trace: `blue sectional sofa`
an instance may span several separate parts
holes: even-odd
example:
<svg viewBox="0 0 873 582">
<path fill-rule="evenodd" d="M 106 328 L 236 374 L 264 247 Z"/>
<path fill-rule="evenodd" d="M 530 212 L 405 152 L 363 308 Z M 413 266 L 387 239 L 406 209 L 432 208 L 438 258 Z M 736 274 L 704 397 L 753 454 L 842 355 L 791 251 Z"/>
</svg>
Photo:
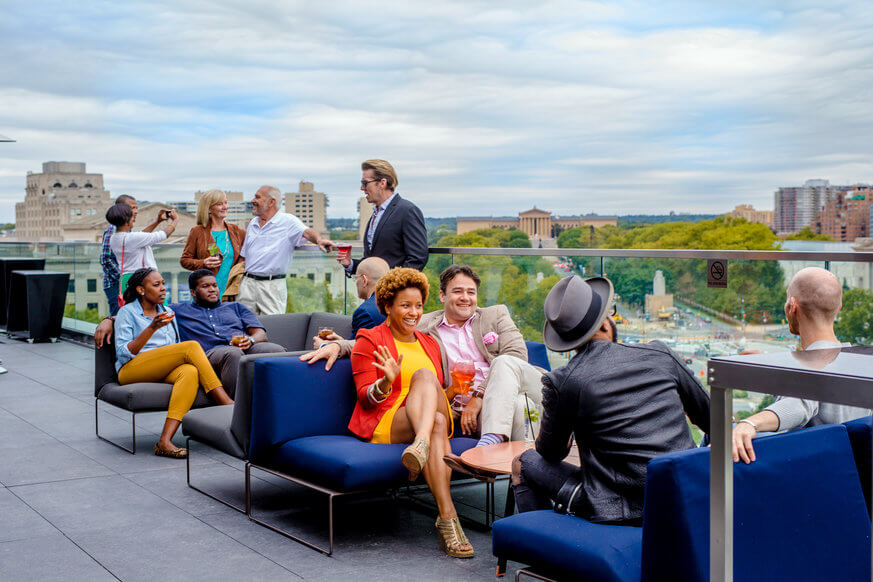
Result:
<svg viewBox="0 0 873 582">
<path fill-rule="evenodd" d="M 870 523 L 846 427 L 829 425 L 760 438 L 755 441 L 757 462 L 734 465 L 734 580 L 870 580 Z M 627 582 L 678 580 L 692 582 L 709 580 L 709 449 L 699 448 L 658 457 L 648 464 L 643 523 L 642 528 L 598 525 L 580 518 L 543 511 L 523 513 L 497 521 L 492 528 L 493 552 L 502 567 L 507 559 L 530 565 L 530 571 L 546 579 Z"/>
<path fill-rule="evenodd" d="M 303 539 L 255 517 L 251 509 L 251 488 L 247 487 L 246 500 L 251 520 L 328 555 L 333 551 L 333 502 L 336 497 L 353 493 L 399 488 L 408 484 L 408 473 L 399 460 L 406 445 L 373 444 L 362 441 L 348 433 L 347 426 L 355 404 L 355 392 L 349 359 L 338 360 L 330 372 L 325 372 L 322 365 L 309 365 L 294 358 L 268 358 L 255 361 L 251 410 L 250 464 L 246 469 L 246 480 L 250 481 L 251 468 L 260 469 L 328 495 L 329 531 L 327 548 Z M 475 444 L 474 438 L 452 438 L 452 450 L 458 455 Z"/>
</svg>

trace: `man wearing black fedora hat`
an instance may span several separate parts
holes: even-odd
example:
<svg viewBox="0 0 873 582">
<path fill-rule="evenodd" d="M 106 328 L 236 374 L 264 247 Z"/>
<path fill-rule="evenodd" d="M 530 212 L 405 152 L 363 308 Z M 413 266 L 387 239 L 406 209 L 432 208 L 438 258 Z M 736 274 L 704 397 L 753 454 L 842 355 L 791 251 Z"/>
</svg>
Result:
<svg viewBox="0 0 873 582">
<path fill-rule="evenodd" d="M 597 523 L 637 524 L 641 521 L 647 461 L 659 455 L 695 446 L 684 415 L 705 432 L 709 432 L 709 396 L 677 355 L 657 340 L 646 344 L 618 344 L 616 338 L 613 285 L 607 278 L 597 277 L 585 280 L 573 275 L 558 282 L 548 294 L 544 306 L 546 320 L 543 335 L 547 348 L 561 352 L 577 351 L 568 364 L 543 376 L 543 417 L 535 450 L 528 450 L 513 462 L 512 485 L 519 512 L 555 507 Z M 579 448 L 580 467 L 563 462 L 570 450 L 574 434 Z"/>
</svg>

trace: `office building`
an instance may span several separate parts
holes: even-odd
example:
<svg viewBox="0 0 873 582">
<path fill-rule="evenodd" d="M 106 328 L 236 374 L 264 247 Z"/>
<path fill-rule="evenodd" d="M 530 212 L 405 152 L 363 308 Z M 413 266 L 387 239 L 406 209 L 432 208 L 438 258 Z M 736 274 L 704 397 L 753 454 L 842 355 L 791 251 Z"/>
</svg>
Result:
<svg viewBox="0 0 873 582">
<path fill-rule="evenodd" d="M 315 191 L 313 183 L 301 181 L 297 192 L 285 193 L 285 212 L 295 215 L 307 225 L 323 235 L 327 236 L 326 221 L 326 209 L 328 205 L 328 198 L 324 193 Z"/>
</svg>

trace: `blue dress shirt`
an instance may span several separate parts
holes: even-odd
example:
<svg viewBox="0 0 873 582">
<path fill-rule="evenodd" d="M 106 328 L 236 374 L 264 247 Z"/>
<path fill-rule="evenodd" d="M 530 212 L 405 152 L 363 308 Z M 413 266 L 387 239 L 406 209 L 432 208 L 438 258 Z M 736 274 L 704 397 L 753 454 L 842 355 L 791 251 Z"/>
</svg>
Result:
<svg viewBox="0 0 873 582">
<path fill-rule="evenodd" d="M 128 344 L 140 335 L 152 323 L 152 318 L 145 316 L 140 301 L 136 300 L 121 307 L 117 314 L 114 327 L 116 354 L 116 371 L 120 370 L 122 366 L 135 357 L 128 348 Z M 139 353 L 180 342 L 179 329 L 175 318 L 170 324 L 155 331 L 143 347 Z M 158 312 L 166 311 L 172 313 L 171 309 L 164 306 L 157 306 Z"/>
<path fill-rule="evenodd" d="M 262 324 L 249 308 L 238 302 L 221 302 L 213 308 L 205 307 L 193 302 L 172 304 L 179 326 L 182 341 L 196 340 L 206 352 L 217 346 L 229 345 L 233 335 L 247 334 L 247 328 L 264 328 Z"/>
</svg>

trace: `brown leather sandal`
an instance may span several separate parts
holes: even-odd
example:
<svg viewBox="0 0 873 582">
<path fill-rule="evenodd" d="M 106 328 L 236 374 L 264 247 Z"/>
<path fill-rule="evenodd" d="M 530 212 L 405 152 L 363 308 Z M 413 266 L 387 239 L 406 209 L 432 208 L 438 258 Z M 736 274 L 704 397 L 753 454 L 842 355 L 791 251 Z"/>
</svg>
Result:
<svg viewBox="0 0 873 582">
<path fill-rule="evenodd" d="M 404 450 L 401 459 L 402 464 L 409 470 L 409 480 L 414 481 L 427 463 L 429 452 L 429 445 L 423 438 L 417 438 L 413 443 Z"/>
<path fill-rule="evenodd" d="M 436 526 L 441 548 L 447 555 L 458 558 L 470 558 L 474 557 L 474 551 L 462 528 L 458 516 L 447 520 L 438 517 L 435 524 Z"/>
<path fill-rule="evenodd" d="M 187 458 L 188 454 L 188 450 L 185 448 L 176 448 L 172 450 L 168 450 L 162 449 L 156 444 L 154 448 L 154 454 L 157 456 L 172 458 L 181 459 Z"/>
</svg>

